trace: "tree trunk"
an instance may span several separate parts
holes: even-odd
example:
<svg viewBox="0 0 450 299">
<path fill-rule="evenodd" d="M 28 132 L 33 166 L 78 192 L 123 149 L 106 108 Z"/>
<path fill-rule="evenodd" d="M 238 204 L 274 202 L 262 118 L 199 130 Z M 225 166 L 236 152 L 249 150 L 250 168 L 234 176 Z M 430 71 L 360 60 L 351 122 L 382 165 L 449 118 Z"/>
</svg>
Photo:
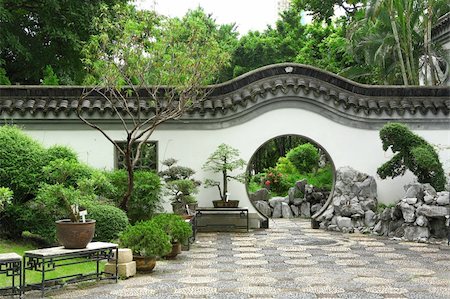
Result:
<svg viewBox="0 0 450 299">
<path fill-rule="evenodd" d="M 397 27 L 395 21 L 395 17 L 393 14 L 393 5 L 391 0 L 389 11 L 389 15 L 391 24 L 391 26 L 396 44 L 397 54 L 399 59 L 402 76 L 404 85 L 409 85 L 404 61 L 400 42 Z"/>
<path fill-rule="evenodd" d="M 224 163 L 224 167 L 222 171 L 223 177 L 223 189 L 221 197 L 221 198 L 224 202 L 226 200 L 227 186 L 227 171 L 225 167 L 226 163 L 227 165 L 227 160 L 225 157 L 223 163 Z"/>
<path fill-rule="evenodd" d="M 125 150 L 125 158 L 124 156 L 127 173 L 127 190 L 123 197 L 122 201 L 119 206 L 122 210 L 127 211 L 128 211 L 129 206 L 129 202 L 134 188 L 134 171 L 132 163 L 132 158 L 131 143 L 127 141 L 127 147 Z"/>
</svg>

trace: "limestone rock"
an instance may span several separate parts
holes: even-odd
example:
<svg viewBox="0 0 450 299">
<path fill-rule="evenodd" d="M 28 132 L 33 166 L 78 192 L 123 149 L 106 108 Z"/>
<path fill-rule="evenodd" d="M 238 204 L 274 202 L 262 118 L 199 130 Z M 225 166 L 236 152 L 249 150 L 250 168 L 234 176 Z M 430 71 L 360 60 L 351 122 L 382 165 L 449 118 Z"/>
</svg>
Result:
<svg viewBox="0 0 450 299">
<path fill-rule="evenodd" d="M 295 185 L 298 190 L 303 193 L 305 193 L 305 186 L 307 185 L 307 181 L 306 179 L 302 179 L 304 180 L 297 181 Z"/>
<path fill-rule="evenodd" d="M 291 205 L 290 207 L 292 211 L 294 217 L 296 217 L 300 216 L 300 211 L 299 207 L 295 205 Z"/>
<path fill-rule="evenodd" d="M 443 206 L 446 205 L 450 205 L 450 199 L 449 192 L 445 191 L 443 192 L 438 192 L 437 195 L 436 203 L 439 205 Z"/>
<path fill-rule="evenodd" d="M 272 218 L 281 218 L 282 216 L 282 203 L 280 202 L 275 202 L 273 207 Z"/>
<path fill-rule="evenodd" d="M 417 215 L 422 215 L 428 217 L 445 217 L 445 216 L 450 214 L 450 206 L 444 207 L 446 206 L 444 206 L 423 205 L 419 207 L 417 209 Z"/>
<path fill-rule="evenodd" d="M 300 207 L 301 215 L 305 217 L 311 217 L 310 203 L 308 202 L 303 202 Z"/>
<path fill-rule="evenodd" d="M 421 215 L 419 216 L 418 216 L 415 222 L 415 225 L 423 227 L 421 226 L 427 226 L 428 224 L 428 219 L 422 215 Z"/>
<path fill-rule="evenodd" d="M 310 208 L 312 214 L 314 214 L 319 211 L 322 207 L 322 205 L 320 204 L 315 204 L 311 206 L 311 210 Z"/>
<path fill-rule="evenodd" d="M 274 209 L 278 202 L 279 203 L 283 203 L 281 202 L 288 203 L 289 203 L 289 199 L 285 197 L 274 197 L 269 200 L 269 205 Z"/>
<path fill-rule="evenodd" d="M 412 184 L 406 185 L 405 188 L 406 193 L 404 197 L 405 198 L 418 198 L 423 199 L 424 195 L 422 184 L 418 183 L 414 183 Z"/>
<path fill-rule="evenodd" d="M 250 194 L 250 200 L 253 201 L 267 201 L 269 198 L 269 191 L 265 188 L 263 188 L 259 190 L 252 194 Z"/>
<path fill-rule="evenodd" d="M 428 239 L 430 235 L 429 229 L 427 227 L 413 226 L 406 226 L 404 230 L 404 238 L 410 241 L 423 241 L 428 240 Z"/>
<path fill-rule="evenodd" d="M 414 222 L 416 217 L 415 214 L 415 207 L 405 202 L 401 202 L 400 201 L 399 206 L 402 212 L 405 222 L 412 223 Z"/>
<path fill-rule="evenodd" d="M 287 218 L 289 219 L 293 217 L 292 211 L 288 203 L 282 202 L 281 203 L 281 208 L 282 216 L 283 218 Z"/>
<path fill-rule="evenodd" d="M 301 204 L 304 200 L 303 198 L 294 198 L 293 202 L 292 204 L 296 206 L 300 206 Z"/>
<path fill-rule="evenodd" d="M 255 201 L 254 204 L 255 208 L 260 212 L 268 217 L 272 216 L 271 215 L 271 209 L 269 205 L 266 201 L 262 200 L 258 200 L 260 201 Z"/>
<path fill-rule="evenodd" d="M 337 225 L 341 231 L 344 228 L 353 228 L 352 222 L 351 218 L 347 217 L 343 217 L 339 216 L 337 218 Z"/>
<path fill-rule="evenodd" d="M 418 199 L 416 198 L 403 198 L 402 201 L 403 201 L 410 205 L 415 205 L 417 203 Z"/>
<path fill-rule="evenodd" d="M 371 210 L 369 210 L 364 213 L 364 222 L 365 226 L 370 227 L 374 226 L 375 224 L 375 213 Z"/>
</svg>

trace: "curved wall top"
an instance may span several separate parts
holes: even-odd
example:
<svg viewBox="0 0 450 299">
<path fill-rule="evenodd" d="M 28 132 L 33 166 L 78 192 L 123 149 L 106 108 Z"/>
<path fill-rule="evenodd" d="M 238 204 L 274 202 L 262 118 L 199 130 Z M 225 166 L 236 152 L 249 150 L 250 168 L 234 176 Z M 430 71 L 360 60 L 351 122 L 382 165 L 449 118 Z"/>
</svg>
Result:
<svg viewBox="0 0 450 299">
<path fill-rule="evenodd" d="M 372 86 L 360 84 L 322 70 L 309 66 L 290 63 L 284 63 L 261 68 L 224 83 L 207 87 L 211 92 L 205 100 L 193 107 L 180 119 L 165 123 L 163 128 L 186 129 L 219 129 L 241 124 L 264 112 L 282 108 L 300 108 L 318 113 L 340 124 L 365 129 L 377 129 L 389 121 L 397 121 L 409 124 L 412 128 L 425 129 L 448 129 L 450 122 L 450 87 L 388 86 Z M 13 118 L 15 123 L 40 124 L 81 124 L 76 115 L 76 109 L 81 94 L 90 88 L 78 86 L 19 86 L 0 86 L 0 114 L 5 120 Z M 114 126 L 117 122 L 110 104 L 98 94 L 92 93 L 82 102 L 82 109 L 88 117 Z M 140 90 L 141 100 L 130 98 L 129 105 L 135 113 L 140 103 L 142 113 L 151 115 L 154 109 L 145 102 L 145 90 Z"/>
</svg>

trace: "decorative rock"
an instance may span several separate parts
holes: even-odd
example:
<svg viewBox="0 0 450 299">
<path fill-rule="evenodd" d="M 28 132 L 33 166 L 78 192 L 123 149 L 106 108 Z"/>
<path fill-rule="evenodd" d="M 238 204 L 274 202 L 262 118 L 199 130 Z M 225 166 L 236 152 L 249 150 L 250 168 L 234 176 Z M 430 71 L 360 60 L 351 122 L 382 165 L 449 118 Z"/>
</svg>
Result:
<svg viewBox="0 0 450 299">
<path fill-rule="evenodd" d="M 289 207 L 288 203 L 283 202 L 281 203 L 281 207 L 282 217 L 285 218 L 292 218 L 293 216 L 290 206 Z"/>
<path fill-rule="evenodd" d="M 411 184 L 404 186 L 406 193 L 404 197 L 407 198 L 418 198 L 423 199 L 424 195 L 422 184 L 418 183 L 413 183 L 415 184 Z"/>
<path fill-rule="evenodd" d="M 371 210 L 369 210 L 364 213 L 364 222 L 365 226 L 370 227 L 376 226 L 375 225 L 375 213 Z"/>
<path fill-rule="evenodd" d="M 277 204 L 278 203 L 284 202 L 285 203 L 289 203 L 289 198 L 281 197 L 274 197 L 269 200 L 269 205 L 274 208 Z"/>
<path fill-rule="evenodd" d="M 425 217 L 421 215 L 422 216 L 418 216 L 415 222 L 415 225 L 423 227 L 421 226 L 427 226 L 428 224 L 428 219 Z"/>
<path fill-rule="evenodd" d="M 399 206 L 402 212 L 403 216 L 403 217 L 405 220 L 405 222 L 412 223 L 414 222 L 416 217 L 415 214 L 415 210 L 414 206 L 407 204 L 409 203 L 404 202 L 400 202 L 398 206 Z"/>
<path fill-rule="evenodd" d="M 434 197 L 437 196 L 437 193 L 435 189 L 428 183 L 424 184 L 423 183 L 423 188 L 425 196 L 426 195 L 430 195 Z"/>
<path fill-rule="evenodd" d="M 260 212 L 265 215 L 269 217 L 271 216 L 271 209 L 268 203 L 268 202 L 261 200 L 257 201 L 255 201 L 254 204 L 255 208 Z"/>
<path fill-rule="evenodd" d="M 272 218 L 281 218 L 282 216 L 282 203 L 280 202 L 274 202 L 276 203 L 273 207 Z"/>
<path fill-rule="evenodd" d="M 250 200 L 253 201 L 267 201 L 269 198 L 269 191 L 265 188 L 263 188 L 250 195 Z"/>
<path fill-rule="evenodd" d="M 445 216 L 450 214 L 450 207 L 439 206 L 423 205 L 419 207 L 418 207 L 416 213 L 417 211 L 417 215 L 421 215 L 429 217 L 445 217 Z"/>
<path fill-rule="evenodd" d="M 314 214 L 319 211 L 322 207 L 322 205 L 320 204 L 315 204 L 311 206 L 311 210 L 310 208 L 312 214 Z"/>
<path fill-rule="evenodd" d="M 295 205 L 291 205 L 290 207 L 294 216 L 297 217 L 300 215 L 300 211 L 299 207 Z"/>
<path fill-rule="evenodd" d="M 436 203 L 439 205 L 443 206 L 444 205 L 450 205 L 450 201 L 449 192 L 445 191 L 443 192 L 438 192 L 437 195 Z"/>
<path fill-rule="evenodd" d="M 289 204 L 290 203 L 291 205 L 294 201 L 296 190 L 296 188 L 293 187 L 289 188 L 288 193 Z"/>
<path fill-rule="evenodd" d="M 434 196 L 428 194 L 424 196 L 424 202 L 427 204 L 429 204 L 433 202 L 434 198 Z"/>
<path fill-rule="evenodd" d="M 295 185 L 298 190 L 303 193 L 305 193 L 305 186 L 307 185 L 307 181 L 306 179 L 302 179 L 304 180 L 297 181 Z"/>
<path fill-rule="evenodd" d="M 347 217 L 343 217 L 339 216 L 337 218 L 337 225 L 341 231 L 344 228 L 353 228 L 353 227 L 352 223 L 351 218 Z"/>
<path fill-rule="evenodd" d="M 407 226 L 404 231 L 404 238 L 410 241 L 423 241 L 428 239 L 430 235 L 430 233 L 427 227 L 413 226 Z"/>
<path fill-rule="evenodd" d="M 308 202 L 303 202 L 300 207 L 300 211 L 302 216 L 309 217 L 311 216 L 310 203 Z"/>
<path fill-rule="evenodd" d="M 403 198 L 402 201 L 403 201 L 410 205 L 415 205 L 417 202 L 418 201 L 417 198 Z"/>
<path fill-rule="evenodd" d="M 364 200 L 360 200 L 359 203 L 361 207 L 364 211 L 372 210 L 373 211 L 375 210 L 377 205 L 377 201 L 374 198 L 370 197 Z"/>
<path fill-rule="evenodd" d="M 302 205 L 300 204 L 305 200 L 302 198 L 294 198 L 293 203 L 293 205 L 298 206 Z"/>
</svg>

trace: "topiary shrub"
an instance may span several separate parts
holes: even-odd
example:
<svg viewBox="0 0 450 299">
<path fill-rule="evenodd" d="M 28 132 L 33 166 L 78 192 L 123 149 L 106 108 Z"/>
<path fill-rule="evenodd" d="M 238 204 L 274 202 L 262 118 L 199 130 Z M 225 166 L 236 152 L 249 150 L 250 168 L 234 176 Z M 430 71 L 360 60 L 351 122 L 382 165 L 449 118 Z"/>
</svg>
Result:
<svg viewBox="0 0 450 299">
<path fill-rule="evenodd" d="M 153 172 L 149 171 L 134 171 L 134 187 L 127 214 L 131 224 L 141 220 L 148 220 L 156 213 L 162 211 L 161 198 L 161 182 L 159 176 Z M 123 170 L 116 170 L 107 174 L 112 184 L 116 187 L 115 191 L 110 193 L 105 196 L 114 200 L 118 204 L 121 200 L 127 189 L 127 173 Z"/>
<path fill-rule="evenodd" d="M 288 152 L 286 156 L 297 169 L 301 173 L 309 173 L 318 168 L 319 164 L 320 157 L 319 150 L 315 146 L 310 143 L 306 143 L 296 147 Z"/>
<path fill-rule="evenodd" d="M 110 242 L 118 239 L 120 233 L 126 229 L 129 224 L 128 217 L 124 211 L 114 206 L 106 204 L 99 204 L 96 202 L 87 202 L 83 205 L 87 210 L 89 219 L 96 219 L 95 235 L 94 240 L 97 241 Z"/>
<path fill-rule="evenodd" d="M 0 187 L 0 216 L 3 211 L 4 213 L 5 208 L 12 203 L 13 195 L 13 193 L 9 188 L 5 187 Z"/>
<path fill-rule="evenodd" d="M 92 168 L 75 160 L 59 159 L 55 159 L 57 160 L 50 161 L 48 165 L 44 166 L 42 170 L 45 178 L 45 182 L 51 184 L 62 184 L 66 186 L 71 186 L 76 187 L 78 181 L 84 178 L 89 178 L 93 172 Z"/>
<path fill-rule="evenodd" d="M 445 189 L 445 184 L 446 180 L 442 166 L 437 153 L 429 143 L 422 138 L 411 131 L 405 125 L 398 123 L 388 123 L 381 129 L 379 133 L 384 152 L 390 148 L 395 154 L 393 158 L 379 167 L 376 173 L 383 179 L 389 176 L 393 178 L 404 174 L 408 169 L 414 173 L 420 183 L 430 183 L 437 191 L 441 191 Z"/>
<path fill-rule="evenodd" d="M 10 188 L 14 194 L 14 202 L 25 202 L 34 197 L 42 178 L 41 170 L 45 162 L 45 149 L 37 142 L 25 134 L 18 128 L 14 126 L 5 125 L 0 127 L 0 186 L 4 186 Z"/>
</svg>

